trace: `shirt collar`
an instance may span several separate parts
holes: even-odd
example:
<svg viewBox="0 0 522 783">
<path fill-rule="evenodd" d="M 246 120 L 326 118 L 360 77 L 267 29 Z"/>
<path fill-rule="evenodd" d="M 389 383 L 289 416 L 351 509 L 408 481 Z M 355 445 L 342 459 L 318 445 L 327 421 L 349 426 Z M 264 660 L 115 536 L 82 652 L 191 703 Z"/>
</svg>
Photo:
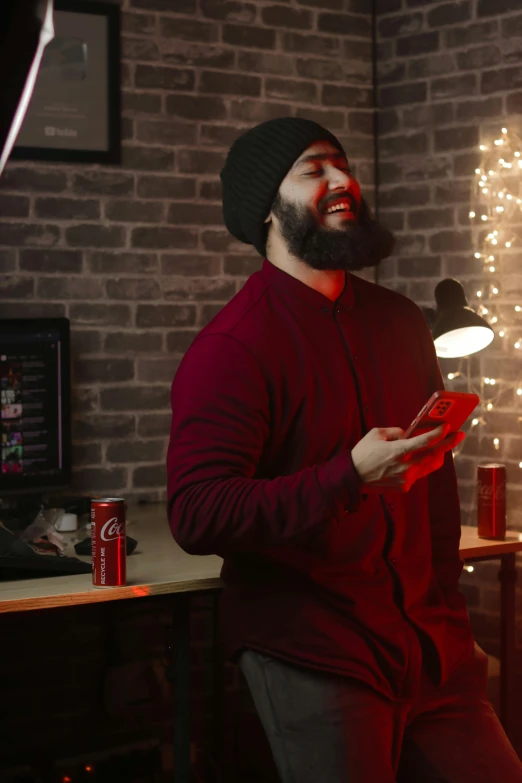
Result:
<svg viewBox="0 0 522 783">
<path fill-rule="evenodd" d="M 272 286 L 288 298 L 298 301 L 320 312 L 327 313 L 339 308 L 350 308 L 353 304 L 353 287 L 350 273 L 345 274 L 345 287 L 338 299 L 334 302 L 327 297 L 281 269 L 265 258 L 261 272 L 262 276 L 268 284 Z"/>
</svg>

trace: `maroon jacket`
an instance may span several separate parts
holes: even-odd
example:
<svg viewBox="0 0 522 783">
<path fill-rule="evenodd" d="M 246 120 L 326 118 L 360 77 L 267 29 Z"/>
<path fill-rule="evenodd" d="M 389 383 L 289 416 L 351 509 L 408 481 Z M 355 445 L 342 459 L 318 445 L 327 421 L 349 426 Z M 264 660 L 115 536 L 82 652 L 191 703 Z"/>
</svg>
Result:
<svg viewBox="0 0 522 783">
<path fill-rule="evenodd" d="M 434 390 L 444 388 L 430 333 L 421 311 L 406 297 L 348 274 L 345 290 L 335 303 L 267 262 L 194 340 L 177 371 L 172 388 L 172 426 L 168 457 L 168 514 L 173 537 L 185 551 L 195 554 L 217 554 L 224 558 L 222 608 L 226 654 L 231 658 L 246 646 L 291 662 L 357 677 L 387 696 L 400 695 L 408 661 L 406 622 L 417 630 L 436 681 L 443 681 L 471 650 L 473 641 L 463 595 L 457 589 L 463 562 L 459 559 L 460 514 L 452 452 L 441 469 L 414 484 L 409 492 L 361 495 L 360 482 L 349 453 L 365 432 L 374 427 L 407 427 Z"/>
</svg>

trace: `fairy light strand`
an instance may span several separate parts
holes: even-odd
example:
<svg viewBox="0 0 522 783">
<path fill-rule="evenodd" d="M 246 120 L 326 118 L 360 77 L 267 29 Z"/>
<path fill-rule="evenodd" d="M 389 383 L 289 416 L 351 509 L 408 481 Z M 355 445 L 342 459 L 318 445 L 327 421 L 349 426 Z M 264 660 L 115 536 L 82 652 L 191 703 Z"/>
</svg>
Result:
<svg viewBox="0 0 522 783">
<path fill-rule="evenodd" d="M 503 272 L 505 260 L 516 258 L 522 251 L 522 138 L 504 126 L 496 139 L 480 145 L 481 162 L 475 170 L 469 214 L 473 238 L 473 256 L 478 266 L 478 284 L 470 297 L 470 306 L 489 322 L 495 333 L 494 346 L 505 355 L 522 358 L 522 302 L 513 301 L 505 291 Z M 492 430 L 489 417 L 501 404 L 505 405 L 511 389 L 514 402 L 520 410 L 522 402 L 522 360 L 521 365 L 521 377 L 514 381 L 481 375 L 479 383 L 471 375 L 471 357 L 463 357 L 456 372 L 448 373 L 447 378 L 461 386 L 464 382 L 469 390 L 477 393 L 481 400 L 470 425 L 470 429 L 480 428 L 484 436 L 489 440 L 494 451 L 501 451 L 501 441 Z M 522 415 L 518 415 L 518 423 L 522 424 Z M 459 449 L 465 447 L 466 440 Z M 522 470 L 522 461 L 518 464 Z"/>
</svg>

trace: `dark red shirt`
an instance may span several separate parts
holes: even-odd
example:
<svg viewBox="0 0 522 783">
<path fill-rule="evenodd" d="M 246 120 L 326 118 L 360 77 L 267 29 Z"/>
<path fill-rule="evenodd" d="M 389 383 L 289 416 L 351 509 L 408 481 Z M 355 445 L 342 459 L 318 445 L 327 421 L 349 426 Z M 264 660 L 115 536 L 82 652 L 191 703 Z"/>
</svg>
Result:
<svg viewBox="0 0 522 783">
<path fill-rule="evenodd" d="M 448 453 L 444 466 L 413 486 L 408 493 L 361 494 L 361 484 L 351 459 L 351 450 L 369 428 L 398 426 L 406 428 L 435 389 L 444 388 L 430 333 L 420 309 L 404 296 L 348 274 L 344 291 L 335 303 L 265 260 L 263 267 L 199 334 L 183 358 L 172 385 L 172 426 L 168 457 L 168 514 L 173 537 L 185 551 L 195 554 L 217 554 L 224 558 L 222 608 L 226 654 L 233 658 L 244 646 L 302 665 L 356 677 L 388 696 L 401 695 L 408 662 L 408 625 L 417 631 L 435 679 L 442 682 L 471 650 L 473 641 L 463 595 L 457 590 L 463 562 L 459 559 L 460 511 L 452 453 Z"/>
</svg>

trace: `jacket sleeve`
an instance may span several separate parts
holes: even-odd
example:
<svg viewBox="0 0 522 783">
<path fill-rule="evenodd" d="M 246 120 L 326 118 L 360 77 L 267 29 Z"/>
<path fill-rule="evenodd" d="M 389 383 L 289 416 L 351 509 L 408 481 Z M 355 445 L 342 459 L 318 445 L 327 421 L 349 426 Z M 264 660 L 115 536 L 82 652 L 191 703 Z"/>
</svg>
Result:
<svg viewBox="0 0 522 783">
<path fill-rule="evenodd" d="M 448 605 L 455 610 L 465 606 L 465 600 L 458 587 L 463 565 L 459 555 L 459 549 L 461 530 L 461 514 L 457 480 L 452 451 L 447 451 L 443 466 L 428 476 L 428 492 L 432 547 L 432 562 L 438 583 Z M 421 332 L 424 344 L 423 353 L 426 364 L 428 385 L 426 401 L 435 391 L 445 389 L 434 345 L 429 329 L 423 318 Z"/>
<path fill-rule="evenodd" d="M 270 396 L 267 384 L 257 360 L 243 344 L 233 336 L 214 334 L 197 338 L 185 355 L 173 381 L 171 396 L 172 422 L 167 459 L 169 524 L 174 538 L 185 551 L 194 554 L 217 554 L 224 556 L 231 551 L 256 549 L 283 543 L 297 535 L 318 529 L 334 517 L 356 509 L 360 499 L 360 481 L 348 452 L 336 456 L 323 464 L 312 466 L 295 473 L 271 479 L 260 479 L 255 476 L 270 435 Z"/>
</svg>

